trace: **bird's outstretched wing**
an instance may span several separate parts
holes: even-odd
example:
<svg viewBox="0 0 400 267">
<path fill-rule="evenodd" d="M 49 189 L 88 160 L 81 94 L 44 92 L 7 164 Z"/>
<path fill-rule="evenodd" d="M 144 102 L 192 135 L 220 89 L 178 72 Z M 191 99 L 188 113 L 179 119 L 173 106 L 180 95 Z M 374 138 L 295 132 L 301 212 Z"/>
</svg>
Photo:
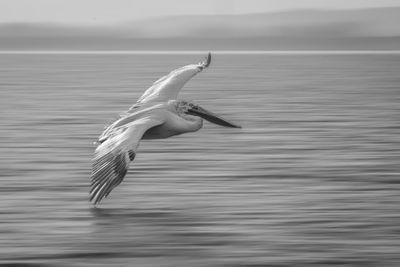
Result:
<svg viewBox="0 0 400 267">
<path fill-rule="evenodd" d="M 95 150 L 92 166 L 90 200 L 96 204 L 100 202 L 105 197 L 118 185 L 121 183 L 127 172 L 130 162 L 134 159 L 140 140 L 145 132 L 152 127 L 162 124 L 164 121 L 160 115 L 156 113 L 154 114 L 150 114 L 134 121 L 114 128 L 108 133 L 108 137 Z"/>
<path fill-rule="evenodd" d="M 209 53 L 204 61 L 197 64 L 192 64 L 184 66 L 173 71 L 154 82 L 152 86 L 148 89 L 145 92 L 139 99 L 138 102 L 140 104 L 149 102 L 166 101 L 176 99 L 179 92 L 184 85 L 194 76 L 201 71 L 209 66 L 211 62 L 211 53 Z"/>
</svg>

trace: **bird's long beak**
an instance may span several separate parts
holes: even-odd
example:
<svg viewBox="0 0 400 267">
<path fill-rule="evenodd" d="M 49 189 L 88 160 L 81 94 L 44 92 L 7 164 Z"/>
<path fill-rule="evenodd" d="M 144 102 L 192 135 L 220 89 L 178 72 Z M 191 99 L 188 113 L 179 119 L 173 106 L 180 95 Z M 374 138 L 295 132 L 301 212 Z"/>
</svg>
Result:
<svg viewBox="0 0 400 267">
<path fill-rule="evenodd" d="M 226 127 L 239 128 L 241 128 L 241 126 L 236 125 L 230 122 L 211 112 L 206 110 L 203 108 L 197 105 L 193 105 L 192 107 L 188 109 L 186 113 L 192 115 L 198 116 L 212 123 Z"/>
</svg>

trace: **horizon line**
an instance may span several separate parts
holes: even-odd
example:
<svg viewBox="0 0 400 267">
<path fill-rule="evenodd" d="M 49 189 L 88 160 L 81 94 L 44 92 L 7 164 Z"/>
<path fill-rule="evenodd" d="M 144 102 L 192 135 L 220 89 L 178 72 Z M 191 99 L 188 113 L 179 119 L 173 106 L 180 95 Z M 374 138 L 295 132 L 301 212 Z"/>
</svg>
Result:
<svg viewBox="0 0 400 267">
<path fill-rule="evenodd" d="M 72 55 L 77 54 L 98 55 L 128 55 L 126 54 L 138 55 L 155 54 L 160 55 L 164 54 L 168 55 L 191 54 L 204 54 L 210 52 L 214 54 L 250 54 L 256 55 L 261 54 L 268 54 L 275 55 L 273 54 L 313 55 L 321 54 L 322 55 L 330 54 L 334 55 L 359 54 L 400 54 L 400 50 L 215 50 L 208 51 L 210 50 L 0 50 L 0 54 L 46 54 L 53 55 L 61 54 Z"/>
</svg>

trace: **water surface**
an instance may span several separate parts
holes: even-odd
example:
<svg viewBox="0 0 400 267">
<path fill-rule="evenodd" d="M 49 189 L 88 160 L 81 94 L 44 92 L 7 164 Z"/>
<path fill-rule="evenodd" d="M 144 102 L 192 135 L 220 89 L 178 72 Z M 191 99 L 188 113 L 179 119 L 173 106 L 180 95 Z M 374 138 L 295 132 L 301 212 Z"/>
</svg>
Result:
<svg viewBox="0 0 400 267">
<path fill-rule="evenodd" d="M 214 56 L 212 66 L 187 84 L 179 97 L 197 103 L 241 125 L 243 129 L 229 129 L 206 123 L 201 131 L 164 140 L 142 141 L 138 154 L 126 178 L 97 209 L 88 202 L 89 179 L 94 142 L 105 126 L 131 105 L 151 83 L 170 70 L 185 64 L 199 61 L 199 55 L 95 54 L 0 54 L 0 158 L 0 263 L 27 264 L 22 266 L 312 266 L 398 266 L 400 262 L 400 99 L 400 55 L 396 54 L 298 54 L 218 54 Z"/>
</svg>

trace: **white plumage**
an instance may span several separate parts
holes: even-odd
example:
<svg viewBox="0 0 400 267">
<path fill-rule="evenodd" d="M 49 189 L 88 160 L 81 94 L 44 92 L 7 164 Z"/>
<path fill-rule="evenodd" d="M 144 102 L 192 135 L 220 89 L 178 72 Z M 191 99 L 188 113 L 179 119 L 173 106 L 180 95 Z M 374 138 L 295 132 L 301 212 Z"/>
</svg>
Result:
<svg viewBox="0 0 400 267">
<path fill-rule="evenodd" d="M 195 64 L 188 65 L 175 70 L 155 82 L 123 116 L 108 127 L 100 136 L 98 140 L 98 146 L 95 151 L 93 161 L 91 180 L 90 200 L 96 204 L 109 195 L 113 188 L 120 184 L 128 171 L 129 165 L 136 155 L 139 143 L 141 139 L 151 139 L 166 138 L 183 133 L 197 131 L 202 127 L 202 118 L 217 124 L 228 127 L 239 127 L 198 106 L 186 101 L 180 101 L 176 100 L 180 90 L 192 77 L 210 65 L 211 59 L 211 54 L 209 53 L 205 61 Z"/>
</svg>

